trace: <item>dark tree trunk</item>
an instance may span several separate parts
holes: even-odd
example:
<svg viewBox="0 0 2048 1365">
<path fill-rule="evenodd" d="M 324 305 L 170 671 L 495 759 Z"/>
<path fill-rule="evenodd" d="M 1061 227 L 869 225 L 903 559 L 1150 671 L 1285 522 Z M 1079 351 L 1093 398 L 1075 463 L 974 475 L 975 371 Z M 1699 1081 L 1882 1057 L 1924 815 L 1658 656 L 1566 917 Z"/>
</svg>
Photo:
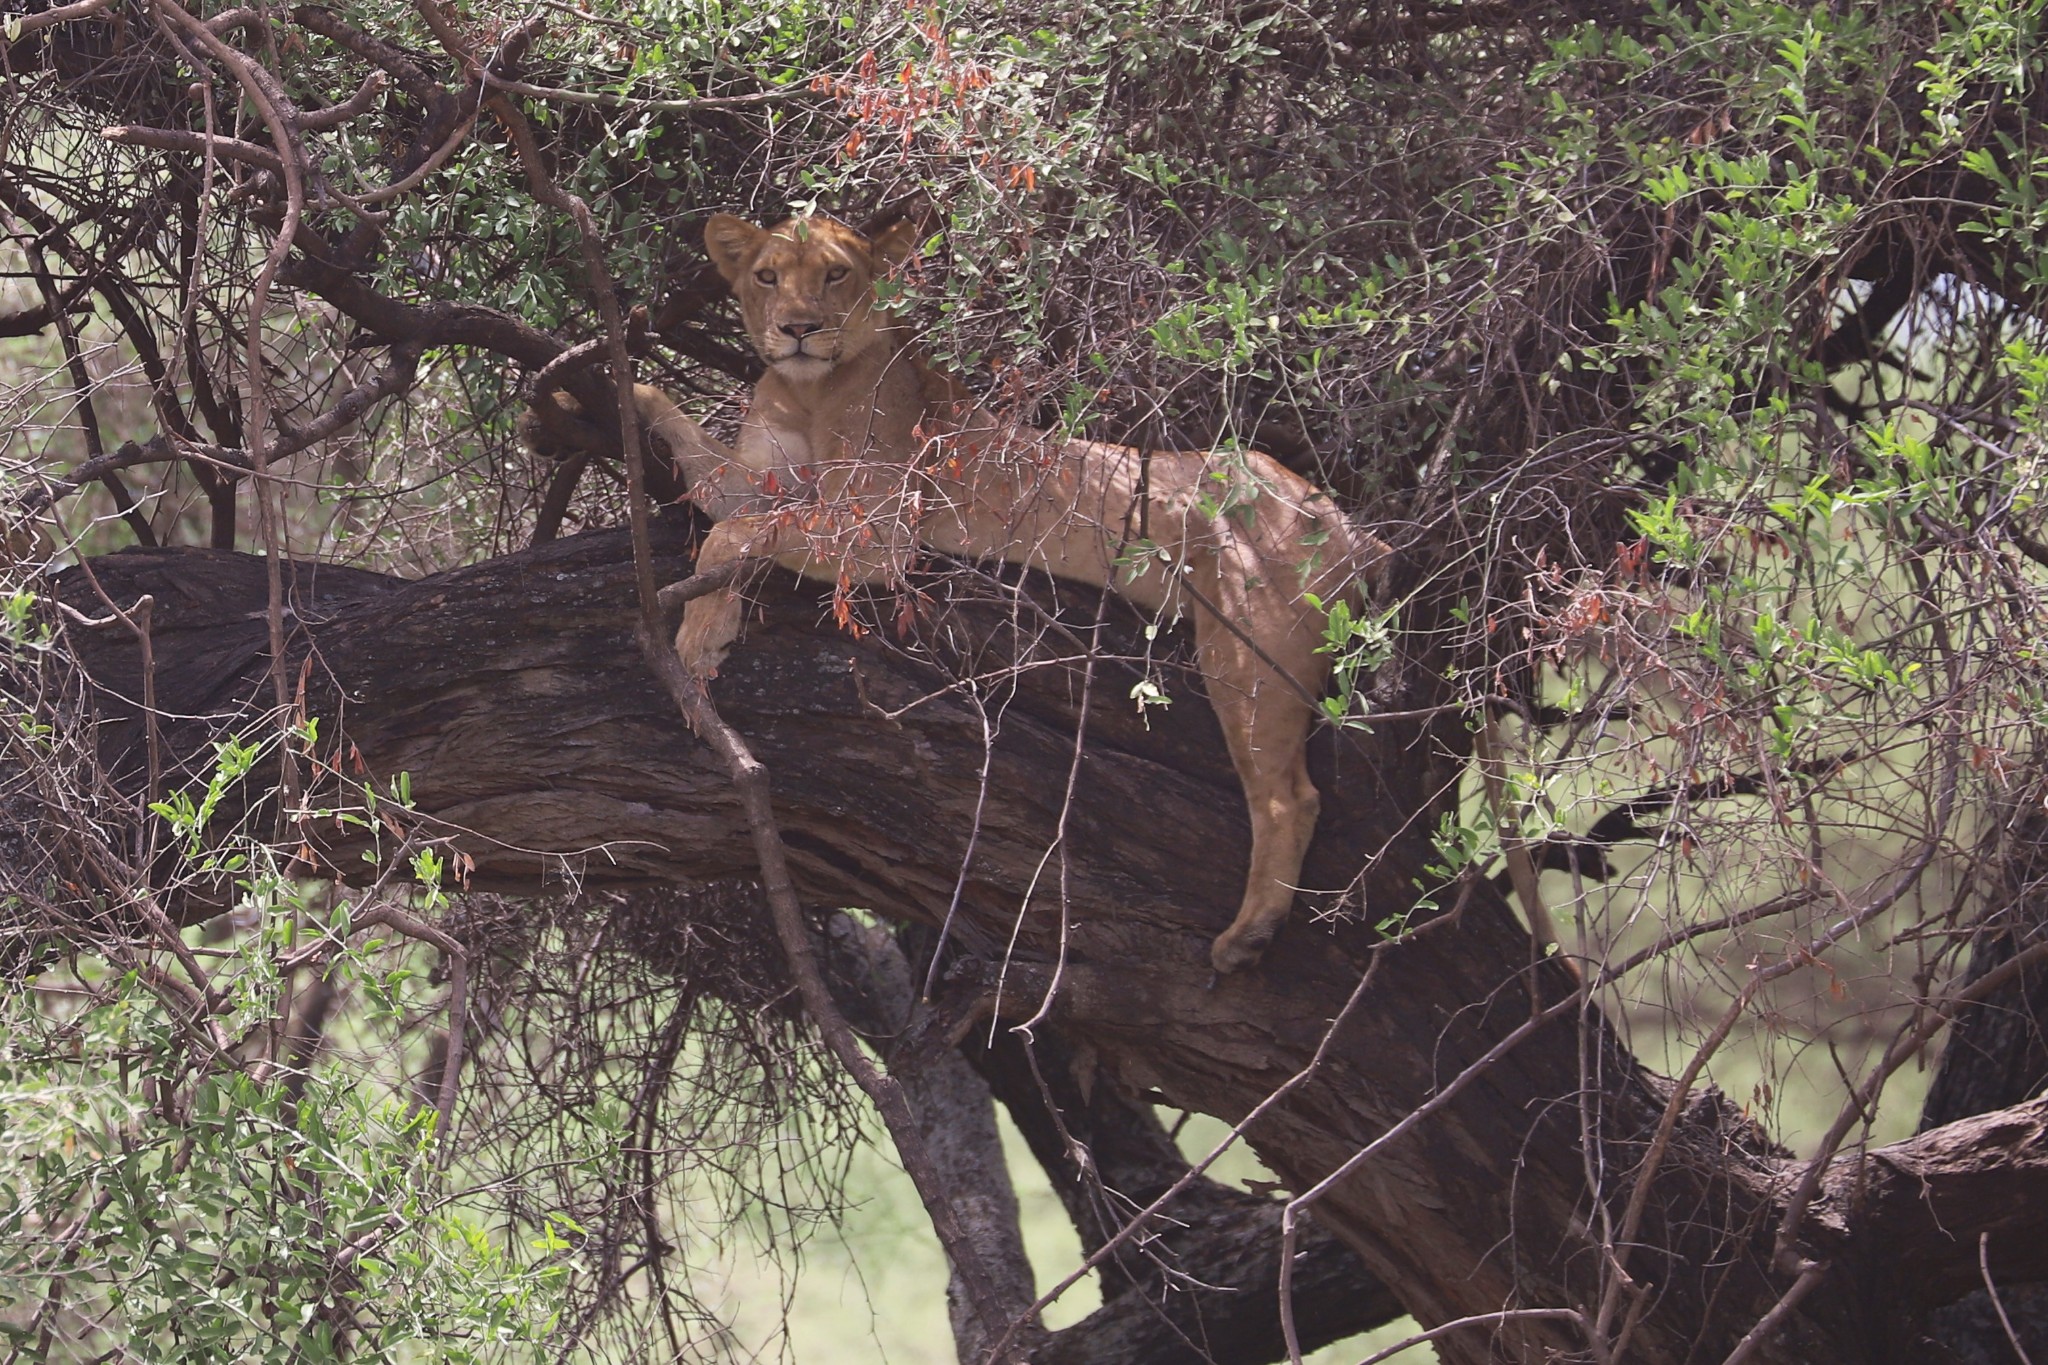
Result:
<svg viewBox="0 0 2048 1365">
<path fill-rule="evenodd" d="M 2041 1093 L 2048 1082 L 2048 967 L 2038 963 L 2019 967 L 2017 976 L 1958 1013 L 1922 1112 L 1922 1130 L 2020 1103 Z M 1974 983 L 2048 935 L 2048 818 L 2041 813 L 2039 791 L 2030 791 L 2008 830 L 1994 887 L 1999 909 L 1985 917 L 1977 931 L 1964 981 Z"/>
<path fill-rule="evenodd" d="M 1923 1110 L 1922 1131 L 2013 1106 L 2041 1094 L 2048 1081 L 2048 965 L 2021 965 L 2015 978 L 1958 1012 Z M 2042 813 L 2040 788 L 2025 788 L 2011 809 L 1993 887 L 1997 908 L 1980 923 L 1963 980 L 1975 983 L 2048 935 L 2048 819 Z M 1932 1323 L 1932 1335 L 1958 1365 L 2006 1365 L 2016 1359 L 2015 1338 L 2034 1361 L 2048 1360 L 2048 1283 L 1997 1283 L 1998 1301 L 1984 1288 L 1941 1310 Z"/>
<path fill-rule="evenodd" d="M 1281 1242 L 1281 1204 L 1200 1176 L 1153 1219 L 1144 1237 L 1126 1242 L 1099 1271 L 1105 1303 L 1088 1318 L 1055 1335 L 1035 1359 L 1042 1365 L 1208 1365 L 1248 1365 L 1284 1357 L 1277 1296 Z M 1053 1034 L 1024 1039 L 1004 1032 L 986 1047 L 980 1034 L 966 1043 L 969 1056 L 1009 1111 L 1081 1235 L 1084 1252 L 1092 1253 L 1188 1174 L 1189 1165 L 1150 1105 L 1134 1098 Z M 1381 1325 L 1406 1312 L 1392 1294 L 1369 1274 L 1349 1247 L 1311 1221 L 1300 1241 L 1292 1282 L 1298 1340 L 1304 1352 Z"/>
<path fill-rule="evenodd" d="M 1559 966 L 1532 971 L 1529 938 L 1489 886 L 1467 881 L 1439 898 L 1460 911 L 1379 956 L 1376 975 L 1324 1045 L 1381 939 L 1374 925 L 1417 910 L 1442 748 L 1413 723 L 1320 740 L 1312 762 L 1327 803 L 1305 875 L 1311 885 L 1350 889 L 1319 919 L 1301 908 L 1259 968 L 1212 984 L 1206 947 L 1234 911 L 1248 852 L 1242 797 L 1196 685 L 1177 683 L 1170 710 L 1134 715 L 1124 666 L 1103 659 L 1064 842 L 1053 841 L 1072 755 L 1081 667 L 1034 667 L 1016 676 L 981 790 L 983 717 L 932 663 L 822 621 L 817 588 L 778 580 L 714 694 L 773 775 L 783 833 L 807 898 L 937 925 L 960 890 L 949 996 L 1015 1021 L 1039 1011 L 1125 1091 L 1239 1121 L 1325 1048 L 1320 1069 L 1248 1128 L 1251 1144 L 1292 1190 L 1309 1189 L 1575 989 Z M 293 658 L 332 752 L 382 778 L 408 772 L 417 811 L 397 817 L 415 835 L 445 835 L 473 861 L 476 884 L 527 891 L 563 879 L 697 881 L 751 872 L 750 841 L 722 770 L 682 726 L 635 653 L 625 536 L 601 533 L 412 584 L 302 567 L 292 594 Z M 1427 1325 L 1514 1308 L 1597 1309 L 1603 1216 L 1618 1218 L 1667 1092 L 1625 1053 L 1595 1010 L 1566 1007 L 1521 1038 L 1313 1206 L 1316 1220 L 1351 1246 L 1372 1276 Z M 2001 1281 L 2048 1275 L 2046 1103 L 2038 1101 L 1836 1164 L 1809 1224 L 1809 1254 L 1829 1269 L 1752 1360 L 1914 1361 L 1924 1315 L 1975 1285 L 1980 1231 Z M 1785 1163 L 1714 1095 L 1683 1107 L 1629 1255 L 1630 1362 L 1720 1361 L 1794 1282 L 1769 1261 Z M 115 599 L 156 596 L 157 691 L 164 710 L 253 731 L 266 724 L 248 706 L 267 691 L 261 561 L 191 550 L 127 552 L 94 565 Z M 103 631 L 75 641 L 92 675 L 109 689 L 104 751 L 122 772 L 140 771 L 138 657 L 132 641 Z M 948 608 L 924 627 L 950 664 L 986 672 L 1037 633 L 1031 606 Z M 1461 1329 L 1438 1342 L 1448 1362 L 1585 1358 L 1586 1337 L 1567 1320 L 1528 1318 Z M 337 869 L 364 867 L 352 833 L 315 820 L 299 831 Z M 192 755 L 209 722 L 168 722 L 167 750 Z M 1111 614 L 1105 652 L 1143 655 L 1146 643 Z M 683 576 L 682 530 L 660 533 L 661 574 Z M 78 606 L 93 604 L 74 572 L 60 588 Z M 971 865 L 961 866 L 982 803 Z"/>
<path fill-rule="evenodd" d="M 959 1052 L 920 1028 L 916 979 L 893 934 L 878 925 L 864 926 L 839 912 L 827 922 L 829 985 L 835 1002 L 852 1026 L 866 1034 L 903 1090 L 958 1226 L 975 1249 L 998 1296 L 1003 1317 L 1011 1322 L 1026 1314 L 1035 1298 L 1033 1272 L 1025 1251 L 1014 1187 L 1005 1161 L 990 1087 Z M 948 1305 L 959 1361 L 988 1360 L 995 1346 L 976 1312 L 957 1266 L 949 1266 Z M 1032 1322 L 1019 1332 L 1003 1359 L 1022 1359 L 1042 1341 L 1043 1333 Z"/>
</svg>

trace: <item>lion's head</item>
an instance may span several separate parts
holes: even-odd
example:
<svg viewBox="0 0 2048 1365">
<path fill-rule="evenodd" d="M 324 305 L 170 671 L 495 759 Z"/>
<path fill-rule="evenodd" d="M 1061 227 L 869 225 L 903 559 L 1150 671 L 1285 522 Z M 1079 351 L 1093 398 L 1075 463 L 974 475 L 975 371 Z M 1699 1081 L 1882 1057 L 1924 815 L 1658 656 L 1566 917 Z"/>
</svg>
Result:
<svg viewBox="0 0 2048 1365">
<path fill-rule="evenodd" d="M 816 380 L 872 347 L 879 331 L 873 286 L 876 277 L 909 254 L 917 239 L 912 223 L 900 220 L 871 239 L 843 225 L 825 218 L 793 218 L 769 230 L 731 215 L 718 214 L 705 225 L 707 252 L 738 298 L 750 340 L 768 365 L 793 379 Z"/>
</svg>

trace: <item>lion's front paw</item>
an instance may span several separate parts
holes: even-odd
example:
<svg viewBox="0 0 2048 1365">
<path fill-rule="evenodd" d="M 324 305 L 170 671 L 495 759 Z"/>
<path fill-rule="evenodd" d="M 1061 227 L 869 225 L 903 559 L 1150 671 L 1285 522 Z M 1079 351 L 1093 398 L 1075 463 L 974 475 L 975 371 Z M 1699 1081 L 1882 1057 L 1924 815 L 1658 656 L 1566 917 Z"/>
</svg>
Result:
<svg viewBox="0 0 2048 1365">
<path fill-rule="evenodd" d="M 741 610 L 738 598 L 731 593 L 714 593 L 689 603 L 675 641 L 675 649 L 686 671 L 700 680 L 715 676 L 738 632 Z"/>
</svg>

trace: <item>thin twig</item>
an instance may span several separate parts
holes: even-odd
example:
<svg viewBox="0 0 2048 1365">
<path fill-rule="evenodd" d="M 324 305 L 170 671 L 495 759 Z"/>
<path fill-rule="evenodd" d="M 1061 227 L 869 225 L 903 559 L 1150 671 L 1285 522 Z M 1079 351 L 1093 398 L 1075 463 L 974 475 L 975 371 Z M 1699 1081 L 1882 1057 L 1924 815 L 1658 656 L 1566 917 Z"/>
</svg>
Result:
<svg viewBox="0 0 2048 1365">
<path fill-rule="evenodd" d="M 253 283 L 249 297 L 245 364 L 250 396 L 248 434 L 260 534 L 266 554 L 270 667 L 279 726 L 290 727 L 292 712 L 285 660 L 283 573 L 285 531 L 280 494 L 268 476 L 265 452 L 273 405 L 264 354 L 264 327 L 272 286 L 295 241 L 305 207 L 308 160 L 297 131 L 299 114 L 274 76 L 228 43 L 172 0 L 151 0 L 152 10 L 168 27 L 180 30 L 234 76 L 272 137 L 286 191 L 286 209 Z M 280 754 L 280 816 L 295 804 L 299 776 L 288 745 Z M 210 130 L 205 154 L 214 155 Z"/>
<path fill-rule="evenodd" d="M 1806 1212 L 1828 1167 L 1859 1113 L 1869 1111 L 1876 1103 L 1877 1091 L 1888 1077 L 1944 1025 L 1949 1015 L 1940 1011 L 1905 1038 L 1894 1043 L 1873 1071 L 1861 1096 L 1852 1096 L 1822 1139 L 1789 1201 L 1775 1237 L 1774 1257 L 1787 1268 L 1799 1259 L 1794 1247 Z M 1814 951 L 1823 950 L 1886 909 L 1909 890 L 1936 853 L 1939 837 L 1929 838 L 1894 882 L 1888 894 L 1867 909 L 1832 926 Z M 1956 749 L 1960 734 L 1953 726 L 1944 738 L 1942 749 L 1947 775 L 1938 795 L 1934 830 L 1948 829 L 1957 787 Z M 1970 993 L 1966 991 L 1951 997 L 1957 1004 Z M 1990 973 L 1971 988 L 1982 988 Z"/>
<path fill-rule="evenodd" d="M 1528 807 L 1519 803 L 1510 810 L 1506 787 L 1505 756 L 1497 718 L 1490 709 L 1482 709 L 1479 728 L 1473 733 L 1473 753 L 1514 891 L 1532 934 L 1532 950 L 1530 1003 L 1532 1011 L 1539 1009 L 1540 993 L 1535 989 L 1533 975 L 1537 964 L 1553 952 L 1558 952 L 1564 965 L 1576 977 L 1582 976 L 1577 963 L 1564 953 L 1554 920 L 1542 898 L 1537 867 L 1530 853 L 1530 843 L 1522 829 Z"/>
<path fill-rule="evenodd" d="M 982 728 L 983 756 L 977 783 L 976 803 L 965 848 L 946 913 L 941 922 L 919 997 L 922 1002 L 930 1002 L 945 955 L 945 949 L 962 902 L 982 829 L 993 757 L 994 730 L 989 717 L 987 703 L 977 686 L 970 686 L 968 690 L 975 704 Z"/>
<path fill-rule="evenodd" d="M 1915 884 L 1939 847 L 1939 839 L 1929 839 L 1883 893 L 1839 920 L 1810 945 L 1800 944 L 1797 952 L 1755 971 L 1675 1081 L 1656 1129 L 1633 1178 L 1634 1183 L 1611 1255 L 1612 1275 L 1604 1291 L 1593 1329 L 1595 1342 L 1606 1342 L 1627 1281 L 1627 1264 L 1648 1205 L 1650 1193 L 1692 1088 L 1707 1062 L 1722 1045 L 1759 991 L 1767 984 L 1803 968 L 1896 903 Z M 1777 1238 L 1778 1258 L 1789 1268 L 1793 1261 L 1788 1252 L 1806 1204 L 1833 1149 L 1824 1143 L 1824 1152 L 1816 1158 L 1789 1204 Z M 1938 828 L 1945 828 L 1954 793 L 1953 779 L 1941 793 Z M 1615 1339 L 1614 1354 L 1619 1355 L 1628 1341 L 1628 1332 Z M 1945 750 L 1952 751 L 1958 736 L 1952 728 L 1945 740 Z"/>
<path fill-rule="evenodd" d="M 1968 984 L 1927 1007 L 1927 1017 L 1912 1030 L 1895 1039 L 1857 1092 L 1850 1095 L 1808 1166 L 1788 1205 L 1780 1235 L 1781 1252 L 1795 1238 L 1806 1209 L 1817 1193 L 1833 1155 L 1849 1128 L 1875 1105 L 1877 1093 L 1898 1068 L 1918 1054 L 1943 1029 L 1949 1025 L 1963 1006 L 1986 998 L 2036 962 L 2048 957 L 2048 939 L 2032 944 Z"/>
<path fill-rule="evenodd" d="M 397 198 L 415 188 L 450 158 L 465 143 L 481 110 L 473 107 L 441 144 L 430 153 L 419 165 L 396 181 L 351 199 L 352 206 L 364 207 Z"/>
<path fill-rule="evenodd" d="M 540 86 L 487 73 L 486 80 L 492 89 L 539 100 L 622 109 L 636 112 L 689 113 L 705 110 L 744 107 L 801 97 L 810 92 L 804 87 L 779 88 L 732 96 L 709 96 L 686 99 L 647 99 L 606 92 L 589 92 Z"/>
<path fill-rule="evenodd" d="M 87 627 L 101 627 L 117 621 L 128 629 L 137 641 L 142 663 L 142 706 L 147 748 L 148 774 L 139 814 L 144 817 L 161 792 L 163 761 L 155 687 L 155 664 L 152 635 L 154 596 L 141 595 L 133 607 L 124 610 L 108 593 L 93 569 L 89 558 L 81 558 L 79 567 L 95 594 L 112 614 L 109 619 L 89 620 L 72 611 L 73 617 Z M 138 822 L 144 829 L 150 826 L 145 817 Z"/>
<path fill-rule="evenodd" d="M 1739 1342 L 1724 1360 L 1722 1365 L 1743 1365 L 1819 1282 L 1829 1269 L 1828 1262 L 1815 1262 L 1806 1266 L 1788 1290 Z"/>
<path fill-rule="evenodd" d="M 1398 1342 L 1377 1352 L 1361 1361 L 1358 1365 L 1377 1365 L 1418 1345 L 1424 1344 L 1468 1327 L 1495 1324 L 1518 1320 L 1563 1320 L 1583 1323 L 1583 1316 L 1576 1308 L 1540 1309 L 1502 1310 L 1501 1311 L 1468 1316 L 1447 1322 Z"/>
<path fill-rule="evenodd" d="M 1289 1200 L 1282 1213 L 1283 1238 L 1280 1268 L 1283 1330 L 1294 1365 L 1300 1365 L 1300 1347 L 1291 1330 L 1291 1271 L 1298 1239 L 1300 1214 L 1381 1151 L 1444 1106 L 1544 1024 L 1576 1007 L 1581 996 L 1576 991 L 1523 1021 L 1430 1098 L 1321 1179 L 1313 1188 Z"/>
<path fill-rule="evenodd" d="M 436 1128 L 436 1165 L 445 1170 L 452 1157 L 452 1127 L 461 1067 L 464 1061 L 467 1012 L 469 953 L 462 943 L 443 930 L 386 902 L 351 920 L 350 934 L 376 927 L 386 927 L 438 949 L 450 960 L 448 1039 L 435 1096 Z"/>
<path fill-rule="evenodd" d="M 1082 761 L 1086 752 L 1087 723 L 1099 656 L 1099 645 L 1110 594 L 1098 595 L 1095 622 L 1090 634 L 1078 704 L 1070 764 L 1049 854 L 1056 851 L 1059 858 L 1059 930 L 1054 968 L 1035 1014 L 1014 1028 L 1028 1041 L 1032 1038 L 1032 1030 L 1051 1014 L 1067 969 L 1070 933 L 1068 824 L 1074 804 Z M 1038 877 L 1036 871 L 1019 908 L 1010 951 L 1005 953 L 1004 966 L 1006 972 Z"/>
<path fill-rule="evenodd" d="M 28 232 L 5 207 L 0 207 L 0 221 L 17 237 L 57 333 L 71 380 L 80 428 L 86 444 L 88 460 L 103 458 L 106 452 L 93 394 L 95 387 L 81 347 L 77 331 L 36 236 Z M 154 547 L 158 541 L 147 518 L 142 515 L 122 479 L 110 468 L 98 476 L 114 500 L 117 510 L 143 546 Z"/>
<path fill-rule="evenodd" d="M 2009 1342 L 2019 1359 L 2022 1365 L 2032 1365 L 2031 1357 L 2023 1345 L 2004 1307 L 1991 1273 L 1988 1258 L 1989 1231 L 1980 1232 L 1979 1243 L 1979 1266 L 1987 1293 Z"/>
</svg>

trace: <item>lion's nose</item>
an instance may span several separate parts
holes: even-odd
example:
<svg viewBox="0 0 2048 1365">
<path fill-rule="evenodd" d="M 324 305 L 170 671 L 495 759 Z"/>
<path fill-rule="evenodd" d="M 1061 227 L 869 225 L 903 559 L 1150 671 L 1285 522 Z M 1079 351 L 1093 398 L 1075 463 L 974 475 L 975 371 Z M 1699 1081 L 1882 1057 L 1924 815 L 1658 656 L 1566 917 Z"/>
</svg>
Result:
<svg viewBox="0 0 2048 1365">
<path fill-rule="evenodd" d="M 817 322 L 803 321 L 781 323 L 780 330 L 784 333 L 799 341 L 810 334 L 822 330 L 822 324 Z"/>
</svg>

